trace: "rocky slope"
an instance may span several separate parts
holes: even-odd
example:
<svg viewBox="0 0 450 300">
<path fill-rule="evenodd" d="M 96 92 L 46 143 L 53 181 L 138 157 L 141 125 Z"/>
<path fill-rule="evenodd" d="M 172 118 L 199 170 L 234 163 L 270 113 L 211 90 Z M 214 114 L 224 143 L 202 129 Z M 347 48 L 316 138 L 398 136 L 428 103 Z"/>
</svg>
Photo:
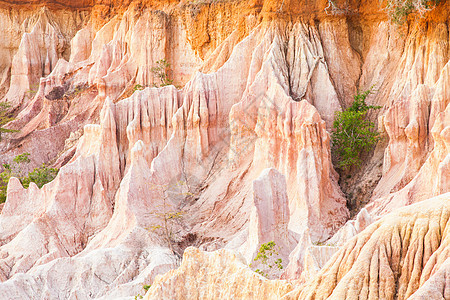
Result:
<svg viewBox="0 0 450 300">
<path fill-rule="evenodd" d="M 450 288 L 448 283 L 449 241 L 450 193 L 442 195 L 393 212 L 374 223 L 344 245 L 313 278 L 303 284 L 297 283 L 293 286 L 281 280 L 268 280 L 252 271 L 240 260 L 231 254 L 221 250 L 210 253 L 191 248 L 187 249 L 180 268 L 157 277 L 145 299 L 167 299 L 171 298 L 182 299 L 184 294 L 193 299 L 287 299 L 447 299 Z M 309 251 L 313 249 L 314 245 L 309 245 Z M 241 282 L 236 290 L 237 281 Z M 202 269 L 198 270 L 198 261 Z"/>
<path fill-rule="evenodd" d="M 74 1 L 69 5 L 60 2 L 2 1 L 0 7 L 1 26 L 9 29 L 0 48 L 5 57 L 1 64 L 3 96 L 18 116 L 8 126 L 19 131 L 0 142 L 1 159 L 4 163 L 19 153 L 31 152 L 30 168 L 45 162 L 61 168 L 57 178 L 40 189 L 34 183 L 26 190 L 15 177 L 9 181 L 7 200 L 0 214 L 0 297 L 7 299 L 101 299 L 124 298 L 144 293 L 143 284 L 153 284 L 147 296 L 151 299 L 214 298 L 301 298 L 423 298 L 432 293 L 436 299 L 448 298 L 447 221 L 450 196 L 450 79 L 448 14 L 450 3 L 446 1 L 422 17 L 413 16 L 403 25 L 392 24 L 383 11 L 364 1 L 344 2 L 315 1 L 313 5 L 295 1 L 152 1 L 144 2 Z M 335 112 L 349 106 L 357 90 L 376 86 L 367 102 L 383 107 L 372 115 L 383 138 L 352 177 L 340 179 L 331 162 L 330 133 Z M 256 256 L 261 243 L 276 242 L 285 272 L 271 273 L 271 278 L 281 277 L 289 281 L 267 280 L 246 267 Z M 161 58 L 171 63 L 168 72 L 175 85 L 160 87 L 154 69 Z M 367 204 L 352 221 L 346 204 L 355 208 Z"/>
</svg>

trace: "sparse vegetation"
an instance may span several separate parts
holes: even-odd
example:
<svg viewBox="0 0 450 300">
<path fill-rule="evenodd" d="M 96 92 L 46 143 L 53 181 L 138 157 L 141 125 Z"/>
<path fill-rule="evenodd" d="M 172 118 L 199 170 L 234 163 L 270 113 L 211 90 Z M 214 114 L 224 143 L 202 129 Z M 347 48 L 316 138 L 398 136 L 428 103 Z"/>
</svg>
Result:
<svg viewBox="0 0 450 300">
<path fill-rule="evenodd" d="M 29 153 L 24 153 L 15 157 L 11 163 L 2 164 L 4 169 L 2 173 L 0 173 L 0 204 L 6 201 L 7 190 L 7 186 L 9 181 L 11 177 L 17 177 L 21 182 L 24 188 L 28 188 L 31 182 L 34 182 L 40 189 L 45 184 L 53 180 L 56 176 L 59 170 L 54 168 L 48 168 L 44 163 L 40 168 L 36 168 L 30 173 L 26 174 L 25 170 L 24 165 L 30 162 Z"/>
<path fill-rule="evenodd" d="M 332 144 L 333 158 L 337 167 L 343 170 L 347 170 L 353 166 L 359 166 L 361 163 L 361 154 L 365 151 L 369 151 L 377 142 L 379 138 L 379 134 L 375 129 L 375 124 L 369 120 L 367 114 L 370 109 L 379 109 L 379 106 L 371 106 L 366 104 L 365 100 L 374 88 L 372 86 L 369 90 L 355 95 L 353 104 L 347 109 L 340 112 L 336 112 L 333 125 L 332 140 Z"/>
<path fill-rule="evenodd" d="M 336 244 L 327 242 L 323 242 L 318 241 L 311 243 L 316 246 L 327 246 L 332 247 L 336 246 Z"/>
<path fill-rule="evenodd" d="M 421 15 L 430 10 L 434 8 L 441 0 L 388 0 L 385 9 L 393 22 L 399 24 L 403 24 L 406 20 L 409 14 L 418 12 Z"/>
<path fill-rule="evenodd" d="M 155 209 L 150 215 L 154 217 L 159 221 L 148 228 L 162 238 L 168 248 L 181 260 L 182 254 L 175 246 L 182 240 L 181 233 L 185 212 L 172 202 L 171 198 L 180 198 L 184 199 L 192 195 L 190 192 L 184 193 L 181 187 L 184 183 L 184 182 L 179 181 L 174 184 L 164 185 L 155 185 L 153 189 L 159 190 L 163 196 L 163 203 L 154 207 Z"/>
<path fill-rule="evenodd" d="M 139 292 L 137 295 L 136 294 L 134 299 L 136 300 L 141 299 L 143 299 L 143 297 Z M 145 292 L 148 292 L 149 288 L 150 290 L 151 285 L 143 285 L 143 290 L 144 288 Z"/>
<path fill-rule="evenodd" d="M 262 266 L 253 271 L 269 279 L 270 272 L 273 270 L 282 270 L 283 268 L 282 263 L 282 259 L 277 257 L 278 253 L 276 249 L 276 245 L 274 241 L 270 241 L 261 245 L 259 251 L 257 255 L 254 259 L 254 262 L 258 263 Z M 252 264 L 249 265 L 252 267 Z"/>
<path fill-rule="evenodd" d="M 35 83 L 37 84 L 33 84 L 29 86 L 29 90 L 27 90 L 25 94 L 30 98 L 34 98 L 34 97 L 37 93 L 39 89 L 39 83 Z"/>
<path fill-rule="evenodd" d="M 169 78 L 170 64 L 165 59 L 161 59 L 156 62 L 156 66 L 151 68 L 151 70 L 156 80 L 160 82 L 159 84 L 155 83 L 154 84 L 155 87 L 161 87 L 171 85 L 173 84 L 173 80 Z"/>
<path fill-rule="evenodd" d="M 86 84 L 80 84 L 76 86 L 71 90 L 66 91 L 63 97 L 67 99 L 73 99 L 79 95 L 81 94 L 88 89 L 88 85 Z"/>
<path fill-rule="evenodd" d="M 383 9 L 387 12 L 392 22 L 400 25 L 404 23 L 407 19 L 408 15 L 412 13 L 417 13 L 422 16 L 424 13 L 433 9 L 438 3 L 439 5 L 440 0 L 387 0 L 386 5 L 383 0 L 379 0 L 380 5 L 383 5 Z M 334 0 L 328 0 L 328 6 L 324 10 L 326 14 L 339 15 L 346 15 L 352 13 L 348 7 L 339 7 Z"/>
<path fill-rule="evenodd" d="M 158 209 L 161 212 L 153 212 L 153 215 L 157 217 L 161 221 L 157 224 L 150 226 L 150 229 L 155 232 L 162 237 L 166 244 L 173 253 L 180 257 L 182 255 L 176 251 L 173 245 L 178 242 L 180 233 L 179 226 L 180 222 L 183 217 L 184 212 L 173 209 L 171 204 L 167 203 L 164 197 L 164 204 L 159 206 Z"/>
</svg>

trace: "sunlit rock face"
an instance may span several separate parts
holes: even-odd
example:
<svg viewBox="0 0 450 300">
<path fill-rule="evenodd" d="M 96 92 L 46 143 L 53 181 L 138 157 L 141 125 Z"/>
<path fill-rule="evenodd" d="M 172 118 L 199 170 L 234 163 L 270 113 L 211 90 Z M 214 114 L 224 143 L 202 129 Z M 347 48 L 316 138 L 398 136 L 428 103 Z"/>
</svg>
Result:
<svg viewBox="0 0 450 300">
<path fill-rule="evenodd" d="M 258 298 L 299 299 L 356 299 L 373 297 L 377 299 L 395 298 L 402 299 L 441 299 L 446 297 L 449 289 L 447 277 L 448 269 L 449 234 L 448 225 L 450 215 L 449 206 L 450 194 L 448 193 L 411 206 L 402 208 L 384 217 L 367 228 L 342 246 L 320 270 L 300 285 L 298 280 L 295 287 L 286 285 L 286 281 L 280 280 L 269 281 L 255 273 L 242 263 L 243 259 L 221 250 L 210 253 L 192 249 L 186 252 L 181 267 L 157 278 L 145 299 L 171 298 L 181 299 L 183 295 L 204 299 L 239 296 L 249 300 L 253 296 Z M 305 265 L 312 259 L 316 264 L 321 256 L 305 255 Z M 311 274 L 311 270 L 307 267 L 302 271 Z M 314 252 L 310 245 L 307 252 Z M 261 296 L 260 292 L 264 290 L 265 296 Z M 274 295 L 274 285 L 278 294 Z M 321 251 L 325 254 L 326 246 Z M 256 285 L 254 280 L 261 280 Z M 222 286 L 225 281 L 228 285 Z"/>
<path fill-rule="evenodd" d="M 223 249 L 212 252 L 204 252 L 200 250 L 192 248 L 188 248 L 185 252 L 181 266 L 177 270 L 172 270 L 162 276 L 158 276 L 145 298 L 146 299 L 167 299 L 171 298 L 180 299 L 184 298 L 189 299 L 279 299 L 293 288 L 289 282 L 278 280 L 269 280 L 249 269 L 241 255 Z"/>
<path fill-rule="evenodd" d="M 0 299 L 108 299 L 132 297 L 146 293 L 142 286 L 152 284 L 147 299 L 204 299 L 357 298 L 367 294 L 377 298 L 422 299 L 428 294 L 447 296 L 448 255 L 446 237 L 450 183 L 449 41 L 447 19 L 428 17 L 405 26 L 392 25 L 382 13 L 364 4 L 349 8 L 374 18 L 355 21 L 338 14 L 331 18 L 327 1 L 315 1 L 314 5 L 289 1 L 238 1 L 205 3 L 181 3 L 174 1 L 116 3 L 75 1 L 70 5 L 49 1 L 46 8 L 30 2 L 14 19 L 0 9 L 0 26 L 12 28 L 0 49 L 7 49 L 11 59 L 1 60 L 3 97 L 18 115 L 7 127 L 18 130 L 0 142 L 1 160 L 5 162 L 20 153 L 31 152 L 29 169 L 44 162 L 61 168 L 57 178 L 40 189 L 34 184 L 25 190 L 17 178 L 10 179 L 7 198 L 0 215 Z M 357 90 L 365 90 L 374 87 L 366 102 L 383 107 L 369 115 L 381 132 L 380 144 L 364 157 L 362 183 L 371 181 L 374 188 L 359 191 L 367 203 L 351 220 L 346 197 L 339 184 L 339 175 L 333 167 L 330 136 L 335 113 L 349 106 Z M 261 245 L 273 241 L 284 267 L 269 274 L 271 281 L 252 271 Z M 163 86 L 157 71 L 167 73 L 175 85 Z M 160 69 L 159 60 L 165 59 L 171 68 Z M 446 0 L 440 9 L 449 8 Z"/>
<path fill-rule="evenodd" d="M 383 299 L 389 298 L 406 299 L 420 299 L 421 295 L 428 293 L 433 295 L 433 299 L 445 298 L 448 292 L 448 282 L 445 278 L 448 273 L 449 229 L 448 224 L 450 215 L 449 208 L 450 193 L 439 196 L 398 210 L 384 217 L 370 226 L 348 242 L 333 256 L 315 278 L 285 297 L 287 299 L 358 299 L 362 297 L 368 298 L 373 297 Z"/>
</svg>

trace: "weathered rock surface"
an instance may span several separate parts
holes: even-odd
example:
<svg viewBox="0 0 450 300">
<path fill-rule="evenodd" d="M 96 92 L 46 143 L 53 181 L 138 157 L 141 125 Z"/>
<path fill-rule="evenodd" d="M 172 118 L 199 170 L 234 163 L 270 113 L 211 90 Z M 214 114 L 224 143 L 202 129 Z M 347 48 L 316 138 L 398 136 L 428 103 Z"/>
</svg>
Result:
<svg viewBox="0 0 450 300">
<path fill-rule="evenodd" d="M 447 260 L 449 253 L 450 194 L 449 193 L 406 207 L 387 215 L 372 225 L 345 244 L 330 260 L 319 273 L 317 277 L 284 298 L 289 299 L 394 299 L 406 299 L 418 291 L 414 297 L 433 293 L 433 297 L 428 299 L 442 299 L 448 295 L 448 281 L 446 280 Z"/>
<path fill-rule="evenodd" d="M 193 248 L 187 248 L 184 254 L 183 261 L 180 267 L 156 278 L 144 299 L 278 299 L 294 287 L 288 282 L 279 280 L 269 280 L 249 269 L 243 257 L 239 254 L 234 253 L 228 250 L 219 250 L 212 252 L 206 252 Z"/>
<path fill-rule="evenodd" d="M 0 5 L 0 24 L 14 24 L 17 28 L 0 47 L 10 54 L 0 64 L 4 97 L 19 113 L 9 127 L 21 130 L 0 143 L 1 160 L 6 162 L 19 153 L 31 152 L 31 167 L 50 162 L 62 167 L 56 179 L 39 190 L 34 184 L 25 190 L 15 177 L 9 183 L 7 200 L 0 214 L 0 298 L 10 299 L 105 299 L 132 297 L 143 292 L 142 285 L 154 283 L 148 295 L 149 299 L 176 298 L 279 298 L 295 287 L 289 297 L 312 298 L 392 297 L 402 299 L 432 295 L 447 297 L 448 268 L 447 229 L 450 182 L 450 113 L 448 13 L 428 16 L 404 26 L 392 25 L 366 2 L 346 7 L 355 17 L 347 18 L 333 7 L 334 16 L 329 16 L 329 1 L 275 1 L 174 2 L 170 1 L 135 2 L 75 1 L 67 6 L 57 1 L 47 1 L 59 8 L 36 10 L 37 3 L 30 3 L 29 11 L 7 18 Z M 384 107 L 370 116 L 383 132 L 383 141 L 365 158 L 363 167 L 347 183 L 346 192 L 368 204 L 352 221 L 331 160 L 330 135 L 335 112 L 349 106 L 357 89 L 366 89 L 375 83 L 376 89 L 367 102 Z M 293 281 L 268 281 L 245 266 L 253 260 L 261 244 L 275 241 L 285 269 L 270 275 Z M 160 83 L 153 69 L 163 57 L 170 63 L 169 77 L 179 86 L 151 87 Z M 175 212 L 177 222 L 170 221 L 170 234 L 156 229 L 169 229 L 161 218 Z M 176 267 L 184 250 L 189 246 L 200 247 L 186 249 L 181 267 L 153 280 L 156 276 Z M 441 1 L 441 9 L 446 12 L 448 1 Z M 16 11 L 8 1 L 0 3 Z M 343 0 L 334 4 L 343 7 Z"/>
</svg>

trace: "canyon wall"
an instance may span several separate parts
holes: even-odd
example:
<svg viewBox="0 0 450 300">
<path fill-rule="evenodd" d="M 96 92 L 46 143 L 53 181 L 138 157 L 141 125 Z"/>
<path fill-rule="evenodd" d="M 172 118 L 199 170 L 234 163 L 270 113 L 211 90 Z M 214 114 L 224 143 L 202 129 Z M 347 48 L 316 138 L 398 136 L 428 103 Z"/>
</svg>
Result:
<svg viewBox="0 0 450 300">
<path fill-rule="evenodd" d="M 57 1 L 0 1 L 0 25 L 8 30 L 0 44 L 4 59 L 0 62 L 2 101 L 8 102 L 16 118 L 6 126 L 16 130 L 0 142 L 1 162 L 8 162 L 17 154 L 30 152 L 30 168 L 46 163 L 61 169 L 55 179 L 40 189 L 33 183 L 25 190 L 16 177 L 9 181 L 6 201 L 0 213 L 0 297 L 7 299 L 107 299 L 133 297 L 145 293 L 143 286 L 151 284 L 147 299 L 215 298 L 332 299 L 380 298 L 421 299 L 432 293 L 436 299 L 448 298 L 448 256 L 447 229 L 450 194 L 450 124 L 449 1 L 444 1 L 423 16 L 413 15 L 402 25 L 392 23 L 380 3 L 378 7 L 370 1 L 185 1 L 73 1 L 68 4 Z M 369 115 L 382 135 L 376 147 L 364 156 L 362 166 L 341 178 L 333 166 L 330 137 L 335 113 L 351 106 L 353 94 L 374 86 L 366 102 L 382 107 Z M 260 245 L 274 240 L 282 268 L 268 274 L 269 279 L 253 272 Z M 156 74 L 163 58 L 170 64 L 165 71 L 174 84 L 164 86 Z"/>
</svg>

